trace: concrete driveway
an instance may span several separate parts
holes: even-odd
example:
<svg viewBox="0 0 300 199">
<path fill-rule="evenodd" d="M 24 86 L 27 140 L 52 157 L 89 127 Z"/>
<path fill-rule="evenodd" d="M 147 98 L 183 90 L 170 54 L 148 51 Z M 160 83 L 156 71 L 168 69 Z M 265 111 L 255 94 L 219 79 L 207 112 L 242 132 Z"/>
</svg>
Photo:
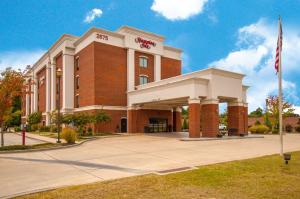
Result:
<svg viewBox="0 0 300 199">
<path fill-rule="evenodd" d="M 0 197 L 12 197 L 10 196 L 56 187 L 93 182 L 143 174 L 166 170 L 186 167 L 190 167 L 234 160 L 244 159 L 277 153 L 279 150 L 279 136 L 270 135 L 263 138 L 258 138 L 234 140 L 192 141 L 185 142 L 180 140 L 176 137 L 172 137 L 156 135 L 138 135 L 136 136 L 128 136 L 108 138 L 88 142 L 80 146 L 66 149 L 38 152 L 10 154 L 0 154 Z M 292 134 L 284 136 L 285 146 L 285 151 L 291 151 L 300 150 L 300 135 Z"/>
</svg>

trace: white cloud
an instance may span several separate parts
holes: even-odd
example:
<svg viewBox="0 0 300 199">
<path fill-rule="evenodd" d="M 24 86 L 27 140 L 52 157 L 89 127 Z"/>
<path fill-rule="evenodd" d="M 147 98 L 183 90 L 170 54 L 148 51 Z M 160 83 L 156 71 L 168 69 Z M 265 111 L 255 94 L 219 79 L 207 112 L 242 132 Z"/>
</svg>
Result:
<svg viewBox="0 0 300 199">
<path fill-rule="evenodd" d="M 294 106 L 293 108 L 296 110 L 294 111 L 295 113 L 300 115 L 300 106 Z"/>
<path fill-rule="evenodd" d="M 248 96 L 249 110 L 251 111 L 257 108 L 258 106 L 263 107 L 264 105 L 266 96 L 270 94 L 277 94 L 278 83 L 274 67 L 274 61 L 277 39 L 278 30 L 276 22 L 271 23 L 264 19 L 261 19 L 256 23 L 240 28 L 238 32 L 238 39 L 236 43 L 237 49 L 231 52 L 224 58 L 210 63 L 211 66 L 215 66 L 220 68 L 243 73 L 247 75 L 244 81 L 244 83 L 251 86 L 248 92 Z M 300 29 L 296 29 L 292 27 L 284 26 L 283 29 L 284 36 L 283 37 L 283 51 L 282 56 L 283 74 L 284 78 L 283 82 L 283 86 L 285 97 L 291 102 L 296 104 L 300 103 L 299 97 L 297 96 L 296 89 L 297 87 L 295 83 L 290 81 L 289 78 L 294 73 L 298 73 L 297 68 L 300 64 Z"/>
<path fill-rule="evenodd" d="M 19 50 L 15 51 L 0 52 L 0 71 L 1 71 L 8 67 L 11 67 L 15 69 L 25 69 L 27 65 L 31 65 L 35 63 L 45 52 L 45 50 L 34 50 L 30 51 Z"/>
<path fill-rule="evenodd" d="M 98 8 L 95 8 L 91 10 L 86 14 L 86 16 L 84 20 L 85 23 L 90 23 L 94 21 L 96 19 L 94 18 L 101 17 L 102 13 L 103 14 L 102 10 Z"/>
<path fill-rule="evenodd" d="M 188 73 L 193 71 L 191 67 L 190 66 L 190 57 L 187 53 L 183 52 L 182 55 L 182 72 L 184 73 Z"/>
<path fill-rule="evenodd" d="M 195 15 L 202 13 L 205 5 L 208 1 L 209 0 L 158 0 L 154 0 L 152 6 L 151 5 L 151 10 L 163 16 L 169 20 L 185 20 Z"/>
</svg>

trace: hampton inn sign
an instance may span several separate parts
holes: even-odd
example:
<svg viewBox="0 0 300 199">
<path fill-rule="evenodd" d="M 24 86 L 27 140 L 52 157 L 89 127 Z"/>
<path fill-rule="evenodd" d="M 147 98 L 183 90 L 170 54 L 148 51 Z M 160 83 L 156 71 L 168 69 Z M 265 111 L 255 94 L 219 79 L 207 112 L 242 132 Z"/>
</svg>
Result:
<svg viewBox="0 0 300 199">
<path fill-rule="evenodd" d="M 147 40 L 140 37 L 137 37 L 135 40 L 136 43 L 139 43 L 141 48 L 145 48 L 150 49 L 150 45 L 151 46 L 155 47 L 156 45 L 156 43 L 150 40 Z"/>
<path fill-rule="evenodd" d="M 79 37 L 67 34 L 62 35 L 32 67 L 28 74 L 28 81 L 37 82 L 27 88 L 30 92 L 24 96 L 22 106 L 23 111 L 22 120 L 24 124 L 29 114 L 38 111 L 43 113 L 43 125 L 50 125 L 50 113 L 56 110 L 58 97 L 57 86 L 56 70 L 60 68 L 63 72 L 61 83 L 61 108 L 63 113 L 74 113 L 85 112 L 89 113 L 101 110 L 110 115 L 112 121 L 92 127 L 104 132 L 121 132 L 134 133 L 172 131 L 181 131 L 181 110 L 183 106 L 189 106 L 189 137 L 214 137 L 218 135 L 219 115 L 218 103 L 227 101 L 228 107 L 228 128 L 236 128 L 236 134 L 247 133 L 247 103 L 246 98 L 247 86 L 242 85 L 243 74 L 211 68 L 181 75 L 182 57 L 182 50 L 164 44 L 165 39 L 163 36 L 126 26 L 124 26 L 115 31 L 110 31 L 98 28 L 92 28 Z"/>
</svg>

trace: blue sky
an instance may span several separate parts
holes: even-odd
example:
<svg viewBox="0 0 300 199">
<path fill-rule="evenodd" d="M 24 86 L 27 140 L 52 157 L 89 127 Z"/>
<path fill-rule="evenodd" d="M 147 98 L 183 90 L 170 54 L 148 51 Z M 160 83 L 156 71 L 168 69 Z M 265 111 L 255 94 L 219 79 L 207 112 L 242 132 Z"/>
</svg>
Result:
<svg viewBox="0 0 300 199">
<path fill-rule="evenodd" d="M 166 36 L 166 43 L 183 49 L 183 73 L 190 72 L 212 66 L 244 73 L 248 76 L 244 82 L 251 86 L 248 95 L 249 106 L 250 110 L 263 105 L 266 95 L 277 93 L 277 83 L 274 69 L 274 58 L 277 36 L 277 20 L 279 13 L 282 17 L 284 37 L 283 48 L 284 92 L 287 99 L 294 104 L 296 109 L 300 113 L 300 76 L 300 0 L 192 0 L 101 0 L 39 0 L 0 0 L 0 70 L 8 66 L 16 68 L 23 68 L 28 64 L 33 64 L 63 33 L 67 33 L 80 36 L 90 28 L 94 26 L 110 30 L 115 30 L 122 25 L 129 25 Z"/>
</svg>

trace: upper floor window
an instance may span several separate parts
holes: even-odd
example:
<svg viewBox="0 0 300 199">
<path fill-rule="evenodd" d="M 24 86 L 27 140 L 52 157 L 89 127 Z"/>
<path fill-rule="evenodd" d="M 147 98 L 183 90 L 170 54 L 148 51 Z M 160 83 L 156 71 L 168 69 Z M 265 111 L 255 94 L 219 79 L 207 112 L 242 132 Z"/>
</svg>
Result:
<svg viewBox="0 0 300 199">
<path fill-rule="evenodd" d="M 79 89 L 79 84 L 80 80 L 79 76 L 76 76 L 76 80 L 75 85 L 76 83 L 76 89 Z"/>
<path fill-rule="evenodd" d="M 147 68 L 148 64 L 148 60 L 147 57 L 145 57 L 141 56 L 140 58 L 139 56 L 139 66 L 145 68 Z"/>
<path fill-rule="evenodd" d="M 76 57 L 75 60 L 75 66 L 76 70 L 79 70 L 79 57 Z"/>
<path fill-rule="evenodd" d="M 139 77 L 140 81 L 140 85 L 145 84 L 149 83 L 148 82 L 148 77 L 146 76 L 141 76 Z"/>
</svg>

